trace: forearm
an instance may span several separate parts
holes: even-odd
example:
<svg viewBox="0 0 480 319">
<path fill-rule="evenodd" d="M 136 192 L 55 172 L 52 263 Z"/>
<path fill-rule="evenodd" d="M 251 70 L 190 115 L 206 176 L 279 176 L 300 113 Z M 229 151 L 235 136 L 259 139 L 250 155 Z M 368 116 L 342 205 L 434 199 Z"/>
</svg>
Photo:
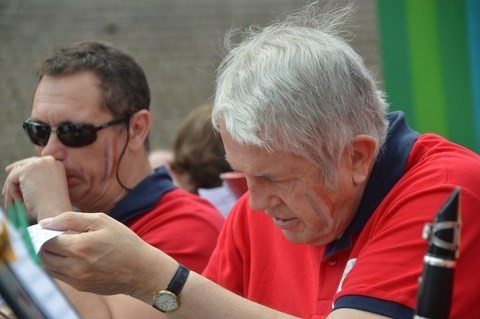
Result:
<svg viewBox="0 0 480 319">
<path fill-rule="evenodd" d="M 57 284 L 61 289 L 70 302 L 73 306 L 78 312 L 81 317 L 86 319 L 91 318 L 99 318 L 112 319 L 110 312 L 107 305 L 102 297 L 98 295 L 91 293 L 81 292 L 67 284 L 57 280 Z"/>
<path fill-rule="evenodd" d="M 104 296 L 91 293 L 81 292 L 66 284 L 58 280 L 57 282 L 59 286 L 83 319 L 95 319 L 99 318 L 106 319 L 126 319 L 135 318 L 156 319 L 167 318 L 162 314 L 151 306 L 129 296 L 123 295 L 118 295 Z"/>
<path fill-rule="evenodd" d="M 223 288 L 201 276 L 195 273 L 191 273 L 181 296 L 181 304 L 178 310 L 169 314 L 169 318 L 175 319 L 180 318 L 216 319 L 227 318 L 231 319 L 258 318 L 287 319 L 297 318 L 292 316 L 279 312 L 248 300 L 237 295 Z"/>
<path fill-rule="evenodd" d="M 296 317 L 285 314 L 279 312 L 248 300 L 237 295 L 225 289 L 196 273 L 191 271 L 184 287 L 180 295 L 180 305 L 177 310 L 167 313 L 168 318 L 175 319 L 179 318 L 212 319 L 222 319 L 227 318 L 231 319 L 258 318 L 291 319 Z M 157 269 L 148 274 L 141 275 L 151 278 L 148 287 L 142 291 L 138 298 L 148 304 L 152 304 L 152 293 L 165 288 L 172 277 L 178 265 L 176 261 L 158 253 L 152 260 L 158 257 L 155 268 L 147 268 L 150 269 Z"/>
<path fill-rule="evenodd" d="M 69 198 L 63 198 L 57 197 L 55 201 L 47 200 L 39 201 L 35 206 L 35 211 L 32 215 L 36 216 L 37 221 L 47 218 L 56 216 L 66 211 L 72 211 L 73 208 L 70 202 Z"/>
</svg>

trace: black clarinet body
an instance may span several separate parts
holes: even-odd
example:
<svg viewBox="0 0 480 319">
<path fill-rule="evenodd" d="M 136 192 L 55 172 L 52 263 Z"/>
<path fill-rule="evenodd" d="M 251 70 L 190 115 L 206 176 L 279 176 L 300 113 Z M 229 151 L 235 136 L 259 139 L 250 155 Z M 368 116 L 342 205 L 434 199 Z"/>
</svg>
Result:
<svg viewBox="0 0 480 319">
<path fill-rule="evenodd" d="M 454 277 L 456 262 L 459 254 L 460 222 L 461 216 L 459 202 L 460 188 L 456 187 L 445 203 L 438 212 L 432 224 L 427 224 L 424 229 L 423 237 L 429 241 L 428 249 L 424 259 L 424 267 L 420 282 L 414 319 L 449 319 L 452 298 Z"/>
</svg>

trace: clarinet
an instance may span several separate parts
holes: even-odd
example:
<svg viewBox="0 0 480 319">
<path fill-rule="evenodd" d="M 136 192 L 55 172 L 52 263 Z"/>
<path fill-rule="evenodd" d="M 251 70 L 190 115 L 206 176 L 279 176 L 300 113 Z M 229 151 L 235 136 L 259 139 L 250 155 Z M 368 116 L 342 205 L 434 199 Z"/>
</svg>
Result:
<svg viewBox="0 0 480 319">
<path fill-rule="evenodd" d="M 423 238 L 429 241 L 428 249 L 424 259 L 424 267 L 420 280 L 414 319 L 448 319 L 450 314 L 454 275 L 454 272 L 459 254 L 460 220 L 460 213 L 459 200 L 460 188 L 456 187 L 446 201 L 437 214 L 432 224 L 426 224 L 423 233 Z"/>
</svg>

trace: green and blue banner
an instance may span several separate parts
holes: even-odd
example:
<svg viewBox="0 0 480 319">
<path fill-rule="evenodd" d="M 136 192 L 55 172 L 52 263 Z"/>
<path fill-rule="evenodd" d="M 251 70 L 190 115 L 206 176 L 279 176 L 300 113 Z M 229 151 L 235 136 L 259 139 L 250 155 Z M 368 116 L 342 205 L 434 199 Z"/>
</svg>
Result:
<svg viewBox="0 0 480 319">
<path fill-rule="evenodd" d="M 377 0 L 377 10 L 384 81 L 391 110 L 401 110 L 406 113 L 408 122 L 412 128 L 421 133 L 432 132 L 442 135 L 477 152 L 480 152 L 480 0 Z"/>
</svg>

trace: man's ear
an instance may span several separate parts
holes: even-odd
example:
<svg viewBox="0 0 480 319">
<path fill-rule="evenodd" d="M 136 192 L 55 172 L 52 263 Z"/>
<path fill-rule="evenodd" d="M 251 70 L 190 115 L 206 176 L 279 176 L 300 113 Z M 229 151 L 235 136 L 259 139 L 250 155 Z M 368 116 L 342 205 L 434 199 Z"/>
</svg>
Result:
<svg viewBox="0 0 480 319">
<path fill-rule="evenodd" d="M 375 154 L 377 145 L 377 141 L 371 136 L 362 134 L 356 136 L 352 139 L 351 146 L 351 151 L 350 155 L 352 176 L 352 180 L 354 184 L 359 184 L 363 183 L 367 180 L 372 166 L 375 159 Z"/>
<path fill-rule="evenodd" d="M 150 112 L 144 109 L 139 111 L 138 111 L 131 116 L 129 128 L 129 148 L 136 150 L 143 147 L 146 139 L 149 133 L 150 127 L 150 120 L 151 122 Z"/>
</svg>

